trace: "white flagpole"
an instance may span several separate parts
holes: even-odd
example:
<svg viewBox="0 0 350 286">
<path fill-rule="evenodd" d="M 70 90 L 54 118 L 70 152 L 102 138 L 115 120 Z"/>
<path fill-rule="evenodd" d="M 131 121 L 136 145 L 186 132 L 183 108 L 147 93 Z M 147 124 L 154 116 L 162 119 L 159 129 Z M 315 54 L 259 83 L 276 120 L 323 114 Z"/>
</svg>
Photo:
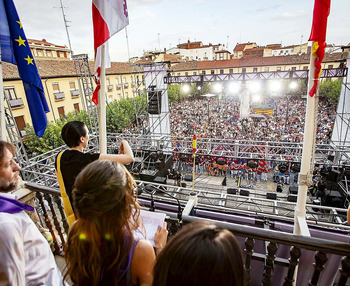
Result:
<svg viewBox="0 0 350 286">
<path fill-rule="evenodd" d="M 107 153 L 107 149 L 106 128 L 106 100 L 105 95 L 106 85 L 105 74 L 105 70 L 106 62 L 105 64 L 106 47 L 106 43 L 105 43 L 101 45 L 101 64 L 100 83 L 100 87 L 98 104 L 99 110 L 99 147 L 100 153 Z"/>
<path fill-rule="evenodd" d="M 5 116 L 4 95 L 3 81 L 2 70 L 2 62 L 0 61 L 0 139 L 4 141 L 7 141 L 6 130 Z M 0 58 L 1 60 L 1 49 L 0 51 Z"/>
<path fill-rule="evenodd" d="M 313 155 L 314 149 L 313 147 L 314 143 L 314 139 L 316 111 L 315 107 L 316 101 L 316 96 L 318 96 L 318 88 L 316 93 L 312 98 L 309 94 L 310 89 L 312 88 L 314 83 L 315 65 L 315 58 L 312 54 L 312 49 L 311 47 L 310 63 L 309 76 L 306 111 L 304 130 L 304 135 L 302 155 L 301 167 L 299 175 L 298 188 L 298 195 L 296 208 L 294 218 L 294 227 L 293 234 L 307 236 L 311 236 L 305 219 L 306 215 L 306 211 L 305 209 L 307 196 L 308 186 L 308 178 L 311 179 L 312 174 L 312 170 L 310 170 L 311 164 L 311 159 L 315 157 Z"/>
</svg>

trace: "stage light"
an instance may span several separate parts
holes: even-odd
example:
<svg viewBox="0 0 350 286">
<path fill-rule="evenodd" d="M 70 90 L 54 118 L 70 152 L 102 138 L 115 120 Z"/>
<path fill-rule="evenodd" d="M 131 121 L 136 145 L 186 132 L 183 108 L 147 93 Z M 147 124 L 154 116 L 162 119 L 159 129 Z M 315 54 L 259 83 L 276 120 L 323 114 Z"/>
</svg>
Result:
<svg viewBox="0 0 350 286">
<path fill-rule="evenodd" d="M 274 92 L 280 92 L 282 87 L 282 85 L 280 81 L 276 80 L 272 81 L 271 81 L 269 86 L 271 91 Z"/>
<path fill-rule="evenodd" d="M 260 91 L 261 87 L 261 83 L 258 81 L 252 81 L 254 82 L 250 82 L 249 85 L 249 89 L 252 93 L 256 93 Z"/>
<path fill-rule="evenodd" d="M 184 84 L 183 86 L 182 84 L 182 91 L 186 93 L 188 93 L 190 90 L 190 86 L 188 84 Z"/>
<path fill-rule="evenodd" d="M 213 87 L 214 92 L 219 93 L 222 91 L 222 84 L 220 83 L 215 83 Z"/>
<path fill-rule="evenodd" d="M 296 81 L 292 81 L 292 83 L 291 81 L 289 85 L 290 89 L 296 89 L 298 87 L 298 83 Z"/>
<path fill-rule="evenodd" d="M 240 89 L 240 84 L 236 82 L 231 82 L 233 83 L 230 83 L 229 87 L 229 91 L 232 93 L 238 93 Z"/>
<path fill-rule="evenodd" d="M 252 97 L 252 101 L 255 102 L 260 102 L 261 100 L 261 95 L 259 94 L 254 94 Z"/>
<path fill-rule="evenodd" d="M 197 90 L 201 90 L 201 86 L 199 86 L 201 85 L 197 86 Z"/>
</svg>

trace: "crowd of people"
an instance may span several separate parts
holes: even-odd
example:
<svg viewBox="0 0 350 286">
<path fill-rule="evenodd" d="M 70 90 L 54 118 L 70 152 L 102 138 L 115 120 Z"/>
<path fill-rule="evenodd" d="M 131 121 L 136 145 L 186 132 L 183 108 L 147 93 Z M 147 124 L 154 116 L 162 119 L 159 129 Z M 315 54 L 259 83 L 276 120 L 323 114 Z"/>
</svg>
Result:
<svg viewBox="0 0 350 286">
<path fill-rule="evenodd" d="M 207 138 L 261 141 L 302 142 L 305 117 L 306 99 L 298 97 L 292 97 L 288 99 L 275 98 L 268 101 L 265 105 L 272 108 L 272 114 L 265 114 L 261 116 L 240 119 L 240 102 L 227 97 L 222 98 L 200 99 L 185 100 L 174 102 L 170 104 L 170 120 L 171 134 L 178 137 L 192 136 L 195 132 L 196 136 Z M 325 99 L 320 99 L 318 107 L 319 113 L 316 142 L 320 144 L 328 144 L 331 134 L 335 117 L 335 106 Z M 253 108 L 250 114 L 254 114 Z"/>
<path fill-rule="evenodd" d="M 240 120 L 240 103 L 238 98 L 222 97 L 187 99 L 170 103 L 170 122 L 171 134 L 173 138 L 174 150 L 173 158 L 175 170 L 187 172 L 192 172 L 193 164 L 191 155 L 181 154 L 177 152 L 178 141 L 186 137 L 192 138 L 194 133 L 199 138 L 208 138 L 234 140 L 288 142 L 299 143 L 303 141 L 305 117 L 306 99 L 299 96 L 277 97 L 267 99 L 264 105 L 270 111 L 263 114 L 256 114 L 253 107 L 249 112 L 254 115 Z M 226 159 L 215 156 L 225 149 L 217 143 L 211 151 L 214 156 L 208 156 L 197 151 L 196 172 L 200 174 L 206 171 L 208 175 L 215 176 L 225 175 L 231 177 L 254 178 L 254 180 L 266 180 L 267 176 L 277 165 L 272 162 L 265 162 L 256 168 L 249 168 L 247 159 Z M 331 136 L 336 113 L 336 107 L 326 99 L 320 97 L 318 105 L 318 114 L 316 136 L 316 144 L 328 144 Z M 125 130 L 126 133 L 148 134 L 151 130 L 146 120 L 138 124 L 134 124 Z M 233 156 L 232 151 L 226 150 L 229 155 Z M 220 159 L 225 161 L 220 163 Z"/>
</svg>

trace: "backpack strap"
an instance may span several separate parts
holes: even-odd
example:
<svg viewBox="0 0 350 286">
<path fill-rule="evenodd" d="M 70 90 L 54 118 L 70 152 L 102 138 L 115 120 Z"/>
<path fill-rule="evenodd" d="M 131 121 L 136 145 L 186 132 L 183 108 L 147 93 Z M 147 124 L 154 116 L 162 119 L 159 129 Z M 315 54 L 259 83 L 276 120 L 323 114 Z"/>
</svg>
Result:
<svg viewBox="0 0 350 286">
<path fill-rule="evenodd" d="M 63 202 L 64 209 L 69 226 L 71 226 L 76 219 L 70 202 L 68 195 L 67 195 L 64 183 L 62 174 L 61 169 L 60 163 L 61 157 L 64 151 L 61 151 L 57 157 L 57 169 L 56 173 L 60 189 L 60 191 Z"/>
</svg>

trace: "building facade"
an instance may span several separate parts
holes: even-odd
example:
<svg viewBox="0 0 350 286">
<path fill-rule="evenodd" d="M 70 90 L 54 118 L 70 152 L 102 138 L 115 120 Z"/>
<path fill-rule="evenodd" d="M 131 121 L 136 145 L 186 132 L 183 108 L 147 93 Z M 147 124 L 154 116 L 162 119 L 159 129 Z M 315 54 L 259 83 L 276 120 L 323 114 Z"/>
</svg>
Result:
<svg viewBox="0 0 350 286">
<path fill-rule="evenodd" d="M 272 51 L 279 50 L 280 45 L 271 45 L 261 49 L 257 49 L 258 53 L 244 56 L 245 52 L 256 49 L 257 45 L 253 43 L 247 43 L 235 48 L 233 58 L 229 59 L 229 52 L 220 49 L 213 53 L 219 57 L 213 60 L 189 61 L 181 61 L 180 56 L 163 53 L 151 54 L 134 63 L 113 62 L 110 68 L 106 70 L 106 89 L 107 101 L 111 102 L 123 98 L 129 98 L 139 94 L 141 89 L 145 93 L 143 65 L 155 62 L 169 62 L 169 74 L 176 76 L 184 76 L 206 74 L 206 75 L 259 72 L 282 71 L 309 70 L 310 52 L 287 55 L 276 55 L 264 56 L 267 49 Z M 85 105 L 79 78 L 75 69 L 74 62 L 62 56 L 52 59 L 46 51 L 46 59 L 41 59 L 37 44 L 35 44 L 36 53 L 35 60 L 43 85 L 50 111 L 47 116 L 49 122 L 53 122 L 70 112 L 82 110 Z M 32 124 L 22 82 L 18 74 L 16 66 L 2 62 L 4 90 L 9 100 L 16 123 L 23 136 L 27 124 Z M 334 48 L 325 54 L 322 64 L 322 69 L 336 68 L 343 64 L 342 60 L 346 58 L 346 53 L 338 52 Z M 93 71 L 94 63 L 89 61 L 91 71 Z M 296 47 L 293 53 L 298 52 Z M 201 46 L 197 49 L 195 44 L 195 49 L 200 50 Z M 59 52 L 65 52 L 64 48 Z M 302 49 L 308 48 L 303 45 Z"/>
</svg>

